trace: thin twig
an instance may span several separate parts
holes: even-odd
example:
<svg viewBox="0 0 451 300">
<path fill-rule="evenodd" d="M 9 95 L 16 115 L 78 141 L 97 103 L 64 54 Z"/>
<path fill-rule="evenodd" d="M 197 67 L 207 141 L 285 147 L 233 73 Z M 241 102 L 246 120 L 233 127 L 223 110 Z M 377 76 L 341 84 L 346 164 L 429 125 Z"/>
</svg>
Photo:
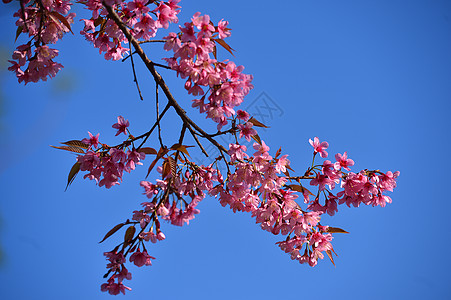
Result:
<svg viewBox="0 0 451 300">
<path fill-rule="evenodd" d="M 139 44 L 148 43 L 155 43 L 159 42 L 162 43 L 166 43 L 166 40 L 148 40 L 144 41 L 140 41 L 138 42 Z"/>
<path fill-rule="evenodd" d="M 147 56 L 144 52 L 139 43 L 131 34 L 127 27 L 123 23 L 120 18 L 114 10 L 104 2 L 103 3 L 104 7 L 106 8 L 112 20 L 114 21 L 124 34 L 131 42 L 135 48 L 137 53 L 145 64 L 148 69 L 158 84 L 162 89 L 170 104 L 175 110 L 182 120 L 190 125 L 208 140 L 215 146 L 219 149 L 221 149 L 225 152 L 228 152 L 224 147 L 211 137 L 201 128 L 192 120 L 188 117 L 186 113 L 180 106 L 173 96 L 165 82 L 162 77 L 155 69 L 155 65 Z"/>
<path fill-rule="evenodd" d="M 130 54 L 132 69 L 133 71 L 134 81 L 136 84 L 137 89 L 141 100 L 143 101 L 144 100 L 142 96 L 140 88 L 138 82 L 135 70 L 134 62 L 133 58 L 133 54 L 134 53 Z M 132 48 L 132 46 L 130 42 L 129 40 L 130 46 L 130 48 Z M 131 51 L 132 53 L 132 49 L 130 49 Z"/>
<path fill-rule="evenodd" d="M 145 143 L 149 137 L 150 135 L 157 126 L 158 122 L 156 121 L 150 130 L 146 133 L 135 138 L 134 140 L 136 140 L 145 137 L 141 144 L 138 147 L 138 149 L 142 147 Z M 168 102 L 165 108 L 162 112 L 159 118 L 161 120 L 164 115 L 169 109 L 171 107 Z"/>
<path fill-rule="evenodd" d="M 164 146 L 162 140 L 161 134 L 161 130 L 159 114 L 159 102 L 158 93 L 159 87 L 157 82 L 156 85 L 156 114 L 157 118 L 158 136 L 161 148 L 165 147 Z"/>
<path fill-rule="evenodd" d="M 209 157 L 208 153 L 206 151 L 203 146 L 198 139 L 195 132 L 194 131 L 191 127 L 192 126 L 188 126 L 188 130 L 189 129 L 191 134 L 198 145 L 203 153 L 206 157 Z"/>
</svg>

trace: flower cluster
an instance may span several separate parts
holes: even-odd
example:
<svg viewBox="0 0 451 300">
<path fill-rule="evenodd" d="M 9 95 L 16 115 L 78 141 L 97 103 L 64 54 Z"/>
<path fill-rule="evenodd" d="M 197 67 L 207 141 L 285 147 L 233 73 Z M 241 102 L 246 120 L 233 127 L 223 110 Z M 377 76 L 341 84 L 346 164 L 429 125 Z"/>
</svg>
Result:
<svg viewBox="0 0 451 300">
<path fill-rule="evenodd" d="M 46 44 L 55 44 L 63 35 L 71 30 L 70 25 L 75 17 L 75 13 L 69 13 L 72 3 L 65 0 L 59 1 L 51 0 L 45 1 L 20 1 L 24 5 L 13 16 L 18 18 L 16 24 L 18 27 L 16 38 L 22 33 L 28 33 L 28 36 L 32 38 L 28 43 L 18 46 L 14 52 L 10 61 L 11 65 L 8 70 L 15 72 L 18 81 L 26 84 L 30 82 L 46 81 L 48 77 L 55 77 L 57 72 L 64 66 L 52 60 L 58 55 L 58 50 L 49 48 Z M 4 1 L 5 3 L 10 1 Z"/>
<path fill-rule="evenodd" d="M 107 0 L 106 4 L 113 7 L 119 14 L 123 23 L 130 28 L 130 33 L 137 39 L 141 39 L 148 40 L 156 35 L 158 28 L 168 28 L 169 23 L 178 23 L 177 15 L 180 7 L 176 4 L 181 0 L 171 0 L 167 2 L 159 1 L 136 0 L 128 2 L 124 2 L 121 0 Z M 83 0 L 79 2 L 84 4 L 86 8 L 92 11 L 92 17 L 89 19 L 82 19 L 86 25 L 80 33 L 89 41 L 93 43 L 94 47 L 98 48 L 100 53 L 104 52 L 105 59 L 119 60 L 131 49 L 123 47 L 128 41 L 124 34 L 113 20 L 108 17 L 108 13 L 104 7 L 101 0 Z M 152 10 L 148 7 L 152 3 L 156 4 L 156 8 Z M 151 14 L 156 18 L 154 19 Z"/>
<path fill-rule="evenodd" d="M 136 168 L 136 165 L 142 165 L 141 161 L 145 159 L 145 153 L 142 152 L 135 149 L 128 150 L 123 148 L 130 143 L 125 142 L 119 146 L 115 147 L 110 147 L 99 142 L 99 134 L 94 136 L 88 131 L 89 137 L 80 141 L 86 145 L 86 152 L 82 155 L 78 155 L 77 160 L 80 166 L 80 171 L 89 171 L 84 177 L 95 181 L 100 187 L 104 186 L 108 189 L 115 185 L 120 183 L 124 171 L 129 173 Z M 118 116 L 118 123 L 116 123 L 111 127 L 118 129 L 117 135 L 121 133 L 125 134 L 126 129 L 129 125 L 129 122 L 124 120 L 123 116 Z"/>
<path fill-rule="evenodd" d="M 125 293 L 125 289 L 130 289 L 122 284 L 123 279 L 131 279 L 131 275 L 125 267 L 126 256 L 130 254 L 129 261 L 139 267 L 151 265 L 151 259 L 156 259 L 148 254 L 145 243 L 150 241 L 154 243 L 165 239 L 165 235 L 161 230 L 160 218 L 169 222 L 174 225 L 181 226 L 190 222 L 200 211 L 195 207 L 206 195 L 205 191 L 211 191 L 214 182 L 222 181 L 221 175 L 210 166 L 197 166 L 190 162 L 185 161 L 184 168 L 180 168 L 175 174 L 170 173 L 166 174 L 163 167 L 157 168 L 162 178 L 157 180 L 155 185 L 147 181 L 141 181 L 140 185 L 144 188 L 144 194 L 151 200 L 142 203 L 142 209 L 133 212 L 132 222 L 128 221 L 118 226 L 121 227 L 126 224 L 134 224 L 127 229 L 123 243 L 111 251 L 104 253 L 110 263 L 107 264 L 108 274 L 112 274 L 106 283 L 101 286 L 101 291 L 107 291 L 111 294 Z M 169 192 L 175 196 L 173 202 L 169 201 Z M 135 225 L 139 225 L 141 230 L 135 234 Z M 170 160 L 168 155 L 164 161 Z M 122 244 L 122 250 L 117 251 Z M 188 204 L 187 198 L 191 199 Z"/>
<path fill-rule="evenodd" d="M 221 20 L 217 26 L 213 26 L 208 15 L 201 15 L 198 11 L 191 20 L 180 27 L 180 34 L 171 33 L 163 39 L 167 40 L 164 49 L 173 51 L 175 56 L 165 59 L 170 67 L 178 73 L 183 79 L 187 78 L 185 89 L 194 96 L 204 95 L 199 99 L 193 100 L 192 106 L 198 108 L 201 113 L 206 113 L 207 117 L 217 123 L 218 131 L 227 123 L 227 119 L 235 114 L 234 108 L 242 103 L 244 98 L 253 87 L 251 83 L 253 76 L 242 73 L 244 66 L 238 66 L 232 61 L 218 62 L 216 56 L 216 43 L 231 51 L 230 47 L 222 40 L 230 35 L 230 31 L 227 27 L 228 22 Z M 202 87 L 208 87 L 209 94 L 207 99 Z M 212 53 L 215 58 L 211 58 Z"/>
</svg>

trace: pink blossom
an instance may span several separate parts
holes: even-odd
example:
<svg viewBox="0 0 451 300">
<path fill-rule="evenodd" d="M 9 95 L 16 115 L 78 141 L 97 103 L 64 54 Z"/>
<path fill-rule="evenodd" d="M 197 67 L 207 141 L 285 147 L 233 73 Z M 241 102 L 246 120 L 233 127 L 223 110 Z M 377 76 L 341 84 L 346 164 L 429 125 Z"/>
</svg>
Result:
<svg viewBox="0 0 451 300">
<path fill-rule="evenodd" d="M 99 132 L 96 136 L 92 135 L 88 130 L 89 138 L 84 138 L 82 141 L 82 142 L 91 146 L 92 147 L 97 148 L 97 147 L 99 143 Z"/>
<path fill-rule="evenodd" d="M 250 141 L 252 136 L 257 134 L 256 130 L 252 128 L 253 126 L 253 124 L 249 122 L 246 122 L 244 125 L 240 124 L 237 126 L 240 131 L 240 138 L 242 138 L 244 136 L 247 141 Z"/>
<path fill-rule="evenodd" d="M 125 290 L 131 290 L 131 288 L 126 286 L 121 283 L 123 282 L 115 283 L 114 281 L 114 277 L 112 276 L 108 281 L 108 283 L 105 283 L 101 285 L 101 291 L 103 292 L 107 292 L 112 295 L 117 295 L 120 293 L 124 294 L 125 296 Z"/>
<path fill-rule="evenodd" d="M 324 150 L 328 148 L 329 144 L 326 142 L 325 141 L 320 143 L 318 137 L 315 137 L 313 142 L 310 138 L 309 141 L 309 142 L 314 148 L 314 152 L 316 153 L 320 153 L 320 155 L 322 158 L 326 158 L 328 155 L 328 153 Z"/>
<path fill-rule="evenodd" d="M 223 39 L 230 36 L 231 34 L 230 30 L 227 28 L 228 24 L 228 21 L 224 21 L 222 20 L 218 22 L 217 30 L 219 34 L 219 38 L 222 39 Z"/>
<path fill-rule="evenodd" d="M 122 116 L 118 116 L 117 118 L 118 122 L 112 125 L 112 127 L 118 130 L 116 134 L 116 136 L 120 134 L 121 133 L 125 133 L 123 134 L 127 135 L 127 131 L 126 133 L 127 128 L 129 125 L 129 121 L 124 119 Z"/>
<path fill-rule="evenodd" d="M 155 259 L 155 258 L 149 255 L 145 249 L 142 253 L 138 247 L 137 251 L 132 254 L 129 259 L 131 263 L 132 261 L 136 266 L 141 267 L 145 265 L 148 266 L 152 264 L 151 261 L 151 259 Z"/>
<path fill-rule="evenodd" d="M 352 159 L 348 159 L 347 156 L 347 152 L 343 152 L 345 153 L 342 155 L 339 153 L 336 154 L 335 157 L 337 161 L 334 165 L 334 168 L 337 170 L 341 170 L 339 169 L 343 168 L 348 171 L 350 171 L 350 169 L 349 167 L 354 165 L 354 161 Z"/>
</svg>

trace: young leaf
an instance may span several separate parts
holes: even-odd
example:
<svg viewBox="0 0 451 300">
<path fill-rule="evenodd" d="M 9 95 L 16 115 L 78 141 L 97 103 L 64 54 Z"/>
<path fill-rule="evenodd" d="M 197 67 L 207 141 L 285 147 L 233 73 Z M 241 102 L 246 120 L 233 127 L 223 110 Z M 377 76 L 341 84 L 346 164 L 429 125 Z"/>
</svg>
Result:
<svg viewBox="0 0 451 300">
<path fill-rule="evenodd" d="M 68 181 L 65 190 L 67 190 L 67 189 L 71 183 L 72 183 L 80 169 L 80 163 L 77 161 L 72 167 L 70 171 L 68 177 Z"/>
<path fill-rule="evenodd" d="M 330 227 L 329 225 L 327 232 L 334 233 L 350 233 L 340 228 L 336 227 Z"/>
<path fill-rule="evenodd" d="M 174 144 L 170 149 L 172 150 L 176 150 L 182 152 L 190 157 L 189 152 L 188 154 L 187 148 L 193 147 L 195 146 L 186 146 L 178 144 Z"/>
<path fill-rule="evenodd" d="M 83 154 L 85 153 L 83 149 L 75 146 L 55 146 L 49 145 L 52 147 L 58 149 L 74 152 L 79 153 L 83 153 Z"/>
<path fill-rule="evenodd" d="M 89 145 L 79 140 L 71 140 L 66 142 L 60 143 L 63 144 L 70 146 L 75 146 L 80 148 L 87 149 L 89 148 Z"/>
<path fill-rule="evenodd" d="M 335 266 L 334 260 L 333 259 L 331 250 L 327 250 L 326 253 L 333 264 Z"/>
<path fill-rule="evenodd" d="M 213 48 L 213 54 L 215 59 L 217 60 L 217 52 L 216 43 Z"/>
<path fill-rule="evenodd" d="M 137 151 L 145 153 L 146 154 L 157 154 L 157 151 L 153 148 L 148 147 L 145 147 L 141 148 Z"/>
<path fill-rule="evenodd" d="M 115 233 L 125 225 L 125 223 L 121 223 L 119 224 L 118 224 L 111 229 L 104 237 L 99 243 L 101 243 L 107 239 L 108 238 Z"/>
<path fill-rule="evenodd" d="M 261 145 L 262 143 L 260 137 L 259 138 L 258 134 L 256 134 L 252 136 L 251 135 L 252 139 L 253 139 L 259 144 Z"/>
<path fill-rule="evenodd" d="M 172 177 L 174 178 L 176 177 L 177 169 L 177 164 L 175 160 L 171 157 L 168 157 L 168 160 L 170 167 Z"/>
<path fill-rule="evenodd" d="M 171 167 L 169 162 L 168 159 L 163 162 L 162 178 L 166 178 L 169 174 L 170 172 L 171 174 Z"/>
<path fill-rule="evenodd" d="M 55 11 L 49 13 L 53 20 L 55 16 L 60 22 L 64 24 L 65 28 L 66 26 L 72 34 L 74 34 L 71 29 L 70 23 L 68 21 L 64 16 Z"/>
<path fill-rule="evenodd" d="M 23 30 L 23 26 L 18 26 L 17 31 L 16 29 L 16 33 L 15 42 L 16 42 L 19 36 L 22 32 Z"/>
<path fill-rule="evenodd" d="M 230 47 L 224 40 L 220 39 L 212 39 L 219 44 L 224 48 L 230 53 L 234 56 L 233 52 L 231 51 L 236 51 Z"/>
<path fill-rule="evenodd" d="M 163 147 L 158 151 L 157 156 L 154 160 L 149 167 L 148 172 L 146 176 L 146 178 L 147 178 L 151 171 L 158 161 L 160 159 L 166 154 L 167 154 L 169 150 L 167 148 L 163 148 Z"/>
<path fill-rule="evenodd" d="M 249 122 L 253 124 L 253 125 L 257 127 L 269 128 L 271 128 L 267 126 L 257 120 L 253 117 L 252 117 L 247 121 Z"/>
<path fill-rule="evenodd" d="M 132 242 L 136 229 L 133 225 L 129 227 L 128 227 L 124 236 L 124 246 L 126 246 Z"/>
</svg>

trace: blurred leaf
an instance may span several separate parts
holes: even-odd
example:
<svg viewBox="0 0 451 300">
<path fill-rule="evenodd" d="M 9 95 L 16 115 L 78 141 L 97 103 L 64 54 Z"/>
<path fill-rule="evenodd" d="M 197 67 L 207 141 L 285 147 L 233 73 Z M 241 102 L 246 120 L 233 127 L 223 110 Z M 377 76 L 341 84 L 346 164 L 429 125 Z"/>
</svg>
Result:
<svg viewBox="0 0 451 300">
<path fill-rule="evenodd" d="M 329 225 L 327 232 L 334 233 L 350 233 L 340 228 L 336 227 L 330 227 Z"/>
<path fill-rule="evenodd" d="M 83 153 L 83 154 L 85 153 L 83 149 L 75 146 L 54 146 L 50 145 L 50 147 L 52 147 L 58 149 L 74 152 L 79 153 Z"/>
<path fill-rule="evenodd" d="M 187 148 L 193 147 L 195 146 L 186 146 L 178 144 L 174 144 L 170 149 L 172 150 L 176 150 L 182 152 L 190 157 L 189 152 L 188 154 Z"/>
<path fill-rule="evenodd" d="M 327 250 L 326 253 L 333 264 L 335 266 L 334 260 L 333 259 L 331 250 Z"/>
<path fill-rule="evenodd" d="M 215 59 L 217 60 L 217 50 L 216 45 L 215 43 L 213 50 L 213 54 Z"/>
<path fill-rule="evenodd" d="M 252 136 L 251 135 L 252 139 L 253 139 L 259 144 L 261 145 L 262 143 L 260 138 L 258 134 L 256 134 Z"/>
<path fill-rule="evenodd" d="M 172 177 L 175 178 L 177 173 L 177 164 L 175 160 L 171 157 L 168 157 L 168 161 L 170 166 L 171 172 Z"/>
<path fill-rule="evenodd" d="M 133 225 L 129 227 L 128 227 L 124 236 L 124 247 L 125 247 L 132 242 L 136 229 Z"/>
<path fill-rule="evenodd" d="M 125 225 L 125 223 L 121 223 L 117 225 L 112 228 L 104 237 L 99 243 L 101 243 L 107 239 L 108 238 L 115 233 Z"/>
<path fill-rule="evenodd" d="M 231 51 L 236 51 L 230 47 L 224 40 L 220 39 L 212 39 L 224 48 L 230 53 L 234 56 L 233 52 Z"/>
<path fill-rule="evenodd" d="M 249 122 L 253 124 L 253 125 L 257 127 L 269 128 L 271 128 L 267 126 L 257 120 L 253 117 L 252 117 L 247 121 Z"/>
<path fill-rule="evenodd" d="M 23 30 L 23 26 L 18 26 L 17 31 L 16 29 L 16 33 L 15 42 L 16 42 L 19 36 L 22 32 Z"/>
<path fill-rule="evenodd" d="M 166 154 L 167 154 L 169 150 L 168 149 L 164 147 L 163 149 L 163 147 L 158 151 L 157 156 L 154 160 L 149 167 L 146 177 L 147 178 L 150 173 L 155 165 L 158 161 L 160 159 Z"/>
<path fill-rule="evenodd" d="M 80 163 L 77 161 L 72 167 L 70 171 L 68 177 L 68 181 L 65 190 L 67 190 L 67 189 L 74 180 L 76 176 L 80 169 Z"/>
<path fill-rule="evenodd" d="M 89 145 L 79 140 L 70 140 L 72 141 L 63 142 L 62 144 L 68 145 L 71 146 L 75 146 L 80 148 L 87 149 L 89 148 Z"/>
<path fill-rule="evenodd" d="M 146 154 L 157 154 L 157 152 L 154 148 L 146 147 L 142 147 L 144 148 L 140 148 L 138 151 L 138 152 L 142 152 Z"/>
<path fill-rule="evenodd" d="M 53 20 L 55 16 L 61 23 L 63 23 L 65 27 L 67 27 L 72 34 L 74 34 L 71 29 L 71 27 L 67 19 L 62 15 L 55 11 L 51 11 L 53 12 L 48 13 Z"/>
</svg>

